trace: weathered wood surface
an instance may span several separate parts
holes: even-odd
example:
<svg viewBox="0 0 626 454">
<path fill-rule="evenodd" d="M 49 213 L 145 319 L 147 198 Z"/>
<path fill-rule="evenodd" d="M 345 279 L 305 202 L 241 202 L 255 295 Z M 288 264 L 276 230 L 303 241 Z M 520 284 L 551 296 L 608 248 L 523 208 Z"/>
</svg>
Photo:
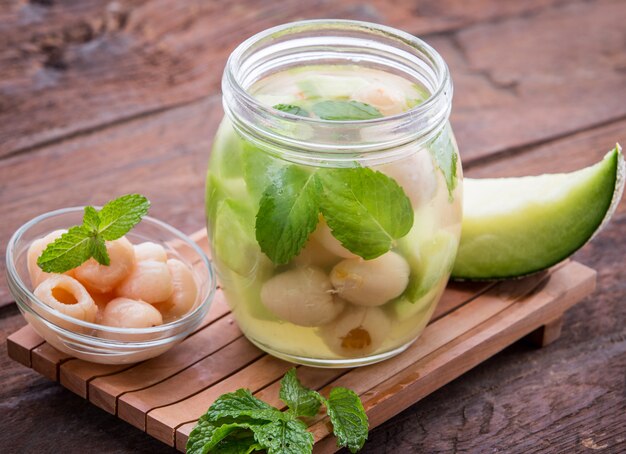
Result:
<svg viewBox="0 0 626 454">
<path fill-rule="evenodd" d="M 106 201 L 113 186 L 117 192 L 140 190 L 154 201 L 153 213 L 192 233 L 203 225 L 203 173 L 212 135 L 221 114 L 217 83 L 226 54 L 244 37 L 267 26 L 298 18 L 331 16 L 372 20 L 398 26 L 420 35 L 440 50 L 451 67 L 455 85 L 454 125 L 468 176 L 509 175 L 571 170 L 599 159 L 616 140 L 626 144 L 626 60 L 625 34 L 626 2 L 618 0 L 527 1 L 372 1 L 254 2 L 139 2 L 80 0 L 66 1 L 0 1 L 0 241 L 1 254 L 11 233 L 30 217 L 53 208 Z M 560 340 L 542 350 L 532 350 L 520 344 L 503 352 L 373 431 L 364 452 L 622 452 L 626 450 L 626 313 L 623 263 L 626 250 L 626 204 L 622 202 L 612 224 L 574 258 L 598 270 L 598 291 L 566 314 Z M 8 452 L 36 450 L 123 452 L 168 452 L 161 444 L 8 359 L 4 348 L 0 355 L 0 407 L 3 413 L 0 446 Z M 1 340 L 25 323 L 13 304 L 0 309 Z M 3 276 L 0 285 L 0 305 L 10 302 Z"/>
</svg>

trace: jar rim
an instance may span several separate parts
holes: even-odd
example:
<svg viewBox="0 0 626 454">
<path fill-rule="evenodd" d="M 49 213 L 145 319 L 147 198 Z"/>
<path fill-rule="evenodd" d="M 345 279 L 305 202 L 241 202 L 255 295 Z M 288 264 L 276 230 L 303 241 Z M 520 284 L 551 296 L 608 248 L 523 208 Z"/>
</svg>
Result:
<svg viewBox="0 0 626 454">
<path fill-rule="evenodd" d="M 452 95 L 452 83 L 447 65 L 439 53 L 424 41 L 408 33 L 386 26 L 367 22 L 335 19 L 318 19 L 288 23 L 273 27 L 256 34 L 242 42 L 231 54 L 226 65 L 222 82 L 224 109 L 236 128 L 257 137 L 261 136 L 274 142 L 299 148 L 313 149 L 318 152 L 357 151 L 361 152 L 382 150 L 412 142 L 434 129 L 446 123 L 449 117 Z M 428 98 L 419 104 L 403 112 L 383 117 L 363 120 L 329 120 L 299 116 L 278 110 L 259 101 L 248 92 L 245 82 L 246 75 L 244 69 L 255 52 L 264 51 L 267 57 L 267 46 L 275 46 L 282 41 L 313 31 L 317 33 L 313 39 L 322 39 L 324 33 L 359 33 L 363 42 L 365 37 L 373 41 L 389 40 L 392 44 L 384 44 L 385 49 L 397 49 L 407 62 L 426 64 L 436 79 L 430 89 Z M 374 143 L 361 144 L 309 143 L 305 146 L 281 130 L 283 124 L 286 130 L 300 124 L 320 130 L 331 128 L 335 130 L 348 129 L 379 128 L 389 133 Z M 248 121 L 238 122 L 244 111 L 248 114 Z M 249 125 L 251 119 L 255 119 L 255 125 Z"/>
</svg>

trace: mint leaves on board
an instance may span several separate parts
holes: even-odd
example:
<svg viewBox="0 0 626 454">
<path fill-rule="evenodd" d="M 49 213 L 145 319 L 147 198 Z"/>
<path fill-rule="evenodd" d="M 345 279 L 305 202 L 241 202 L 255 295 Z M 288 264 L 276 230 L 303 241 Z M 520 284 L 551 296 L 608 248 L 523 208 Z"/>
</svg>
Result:
<svg viewBox="0 0 626 454">
<path fill-rule="evenodd" d="M 311 172 L 290 164 L 275 176 L 262 195 L 256 219 L 256 238 L 263 252 L 276 264 L 286 264 L 299 253 L 316 227 L 321 213 L 331 229 L 333 235 L 349 250 L 365 259 L 373 259 L 389 251 L 395 241 L 408 233 L 414 222 L 412 204 L 403 189 L 391 178 L 378 171 L 363 167 L 345 168 L 321 168 Z"/>
<path fill-rule="evenodd" d="M 290 369 L 285 375 L 281 381 L 281 388 L 279 394 L 280 399 L 287 404 L 291 413 L 297 417 L 313 417 L 319 412 L 321 404 L 319 393 L 303 386 L 296 376 L 295 369 Z"/>
<path fill-rule="evenodd" d="M 316 103 L 312 106 L 312 110 L 319 118 L 324 120 L 347 121 L 367 120 L 384 117 L 380 111 L 374 107 L 368 104 L 356 101 L 339 101 L 327 100 Z"/>
<path fill-rule="evenodd" d="M 111 262 L 106 249 L 105 241 L 110 241 L 120 238 L 138 224 L 148 211 L 150 204 L 147 198 L 138 194 L 128 194 L 111 201 L 104 205 L 100 211 L 91 206 L 85 206 L 82 225 L 72 227 L 58 239 L 49 244 L 37 260 L 38 266 L 45 272 L 63 273 L 80 265 L 92 257 L 100 264 L 108 266 Z"/>
<path fill-rule="evenodd" d="M 352 391 L 346 388 L 337 387 L 331 390 L 328 400 L 323 401 L 328 413 L 333 427 L 333 432 L 337 438 L 339 446 L 347 447 L 351 452 L 355 452 L 361 449 L 368 435 L 368 422 L 366 414 L 361 401 L 357 395 Z"/>
<path fill-rule="evenodd" d="M 250 453 L 264 450 L 269 454 L 307 454 L 312 452 L 314 440 L 306 425 L 299 417 L 314 417 L 319 411 L 321 404 L 325 406 L 340 447 L 347 447 L 353 453 L 361 449 L 368 435 L 368 421 L 360 399 L 354 392 L 346 388 L 339 387 L 331 389 L 328 400 L 316 391 L 305 387 L 297 378 L 295 369 L 291 368 L 281 380 L 280 398 L 289 408 L 284 412 L 254 397 L 248 389 L 242 389 L 220 396 L 209 408 L 206 414 L 201 417 L 190 434 L 186 448 L 187 454 L 226 453 Z"/>
</svg>

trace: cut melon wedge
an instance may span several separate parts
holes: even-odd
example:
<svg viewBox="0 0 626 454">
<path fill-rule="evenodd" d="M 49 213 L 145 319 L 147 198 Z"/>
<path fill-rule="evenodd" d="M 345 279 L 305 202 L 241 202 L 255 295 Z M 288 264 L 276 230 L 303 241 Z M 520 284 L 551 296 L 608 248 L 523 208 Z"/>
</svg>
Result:
<svg viewBox="0 0 626 454">
<path fill-rule="evenodd" d="M 619 144 L 601 160 L 592 166 L 568 174 L 549 174 L 516 178 L 482 179 L 464 179 L 464 202 L 461 241 L 452 273 L 454 279 L 485 280 L 524 276 L 550 267 L 571 255 L 590 240 L 610 218 L 619 203 L 624 187 L 624 160 Z"/>
</svg>

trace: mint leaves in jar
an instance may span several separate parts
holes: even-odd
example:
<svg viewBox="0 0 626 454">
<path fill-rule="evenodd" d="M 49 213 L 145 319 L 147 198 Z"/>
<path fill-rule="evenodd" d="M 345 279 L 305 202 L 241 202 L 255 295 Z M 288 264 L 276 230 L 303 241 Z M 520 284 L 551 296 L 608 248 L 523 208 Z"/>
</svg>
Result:
<svg viewBox="0 0 626 454">
<path fill-rule="evenodd" d="M 291 165 L 279 172 L 263 193 L 256 219 L 256 238 L 263 252 L 276 264 L 285 264 L 297 256 L 316 227 L 321 213 L 329 226 L 333 235 L 349 251 L 365 259 L 373 259 L 389 251 L 394 241 L 406 235 L 413 225 L 413 210 L 409 199 L 402 188 L 391 178 L 380 172 L 365 167 L 343 168 L 321 168 L 314 171 Z"/>
<path fill-rule="evenodd" d="M 312 169 L 288 164 L 273 175 L 263 193 L 256 219 L 256 238 L 263 252 L 277 265 L 288 264 L 303 249 L 310 235 L 316 228 L 321 213 L 330 228 L 333 236 L 349 251 L 365 259 L 374 259 L 389 251 L 395 241 L 408 233 L 413 224 L 413 210 L 409 199 L 402 188 L 391 178 L 380 172 L 356 165 L 350 168 L 326 168 Z M 328 100 L 312 104 L 312 110 L 320 119 L 335 120 L 363 120 L 382 117 L 381 112 L 364 102 Z M 287 104 L 277 104 L 274 109 L 298 115 L 308 115 L 307 111 L 295 105 Z"/>
</svg>

